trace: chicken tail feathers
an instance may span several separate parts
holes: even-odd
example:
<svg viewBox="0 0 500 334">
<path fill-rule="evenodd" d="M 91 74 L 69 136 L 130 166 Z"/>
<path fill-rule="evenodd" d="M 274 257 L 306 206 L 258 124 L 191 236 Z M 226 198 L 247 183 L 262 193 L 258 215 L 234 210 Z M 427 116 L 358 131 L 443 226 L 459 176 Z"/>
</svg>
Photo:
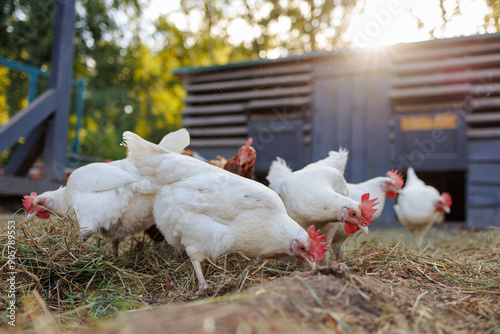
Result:
<svg viewBox="0 0 500 334">
<path fill-rule="evenodd" d="M 172 132 L 163 137 L 163 138 L 158 145 L 168 150 L 173 152 L 180 153 L 190 144 L 190 135 L 186 129 L 182 128 L 182 129 Z"/>
<path fill-rule="evenodd" d="M 278 156 L 271 164 L 268 174 L 266 178 L 269 182 L 269 187 L 273 190 L 280 196 L 281 190 L 281 186 L 286 177 L 292 173 L 292 169 L 287 165 L 285 160 Z"/>
<path fill-rule="evenodd" d="M 411 187 L 416 186 L 425 186 L 425 183 L 420 179 L 418 177 L 415 172 L 415 170 L 411 167 L 409 167 L 407 171 L 407 176 L 405 186 Z"/>
<path fill-rule="evenodd" d="M 156 168 L 162 161 L 161 155 L 170 152 L 164 148 L 147 141 L 142 138 L 133 132 L 125 131 L 123 134 L 124 144 L 127 148 L 127 157 L 135 166 L 141 176 L 155 176 L 156 172 Z"/>
<path fill-rule="evenodd" d="M 329 156 L 326 158 L 322 160 L 327 166 L 335 168 L 341 172 L 343 175 L 344 173 L 348 158 L 348 150 L 344 148 L 340 147 L 338 151 L 329 151 Z"/>
</svg>

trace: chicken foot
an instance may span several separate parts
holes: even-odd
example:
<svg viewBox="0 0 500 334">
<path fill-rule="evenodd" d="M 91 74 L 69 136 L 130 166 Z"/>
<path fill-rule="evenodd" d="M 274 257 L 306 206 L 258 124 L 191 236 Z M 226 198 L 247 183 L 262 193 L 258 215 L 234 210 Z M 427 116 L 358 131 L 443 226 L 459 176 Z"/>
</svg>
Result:
<svg viewBox="0 0 500 334">
<path fill-rule="evenodd" d="M 207 289 L 208 288 L 208 284 L 205 279 L 203 274 L 201 266 L 200 261 L 194 260 L 191 259 L 198 281 L 199 285 L 199 290 L 202 291 Z"/>
</svg>

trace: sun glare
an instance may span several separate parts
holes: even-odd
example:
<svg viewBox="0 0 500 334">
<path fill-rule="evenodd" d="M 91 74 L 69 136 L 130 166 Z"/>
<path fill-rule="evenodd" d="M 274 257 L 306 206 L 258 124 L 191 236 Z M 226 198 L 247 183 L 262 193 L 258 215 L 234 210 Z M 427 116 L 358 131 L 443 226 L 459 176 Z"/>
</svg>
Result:
<svg viewBox="0 0 500 334">
<path fill-rule="evenodd" d="M 412 42 L 424 40 L 431 38 L 429 31 L 433 30 L 434 36 L 438 38 L 450 37 L 485 32 L 483 27 L 484 17 L 488 11 L 485 1 L 464 0 L 460 1 L 460 12 L 453 15 L 448 14 L 447 18 L 448 22 L 444 28 L 442 14 L 438 0 L 425 0 L 421 1 L 415 0 L 402 1 L 394 0 L 389 1 L 377 0 L 367 0 L 364 10 L 354 15 L 345 36 L 346 40 L 351 42 L 353 48 L 363 48 L 384 46 L 404 42 Z M 443 3 L 448 13 L 452 13 L 456 7 L 456 0 L 448 0 Z"/>
<path fill-rule="evenodd" d="M 365 2 L 360 1 L 354 10 L 348 29 L 343 37 L 353 48 L 365 48 L 385 46 L 402 42 L 413 42 L 431 39 L 431 30 L 435 38 L 443 38 L 489 32 L 483 27 L 485 15 L 490 11 L 485 0 L 446 0 L 442 2 L 446 12 L 447 25 L 443 26 L 443 19 L 439 0 L 364 0 Z M 144 18 L 152 25 L 155 19 L 160 15 L 165 15 L 181 29 L 189 29 L 195 31 L 203 17 L 194 15 L 187 17 L 180 10 L 179 0 L 168 1 L 160 0 L 151 0 L 143 13 Z M 246 21 L 238 17 L 240 3 L 235 1 L 229 11 L 234 19 L 224 28 L 232 44 L 248 43 L 259 36 L 260 32 L 249 26 Z M 276 22 L 271 24 L 271 32 L 278 34 L 278 39 L 290 38 L 290 19 L 280 17 Z M 329 29 L 318 34 L 318 45 L 326 44 L 326 36 L 334 34 L 334 29 Z M 261 8 L 262 15 L 268 14 L 270 10 L 268 5 Z M 267 57 L 277 56 L 268 50 Z"/>
</svg>

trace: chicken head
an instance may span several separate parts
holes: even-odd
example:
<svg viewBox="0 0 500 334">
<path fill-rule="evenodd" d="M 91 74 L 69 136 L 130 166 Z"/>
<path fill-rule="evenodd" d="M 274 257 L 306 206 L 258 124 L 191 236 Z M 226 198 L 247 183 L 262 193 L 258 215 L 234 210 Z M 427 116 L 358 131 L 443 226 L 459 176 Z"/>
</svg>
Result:
<svg viewBox="0 0 500 334">
<path fill-rule="evenodd" d="M 364 193 L 361 198 L 361 202 L 357 211 L 353 208 L 343 207 L 340 213 L 341 222 L 344 223 L 344 229 L 347 234 L 352 234 L 361 229 L 365 235 L 368 235 L 368 226 L 371 222 L 372 218 L 377 209 L 373 208 L 378 204 L 377 199 L 379 198 L 369 199 L 369 193 Z"/>
<path fill-rule="evenodd" d="M 392 180 L 383 181 L 381 185 L 381 189 L 386 193 L 386 197 L 390 199 L 395 198 L 401 191 L 402 186 L 403 187 L 404 183 L 402 174 L 397 170 L 389 170 L 386 175 Z"/>
<path fill-rule="evenodd" d="M 437 211 L 442 213 L 445 212 L 449 214 L 450 212 L 450 208 L 452 204 L 452 199 L 450 194 L 445 192 L 441 194 L 441 198 L 437 201 L 434 204 Z"/>
<path fill-rule="evenodd" d="M 28 213 L 28 219 L 31 219 L 35 215 L 42 219 L 46 219 L 50 217 L 51 203 L 46 201 L 45 199 L 37 199 L 37 192 L 33 192 L 29 195 L 23 196 L 22 202 L 24 206 Z"/>
<path fill-rule="evenodd" d="M 255 163 L 256 156 L 256 152 L 255 150 L 251 145 L 253 141 L 253 138 L 249 138 L 244 146 L 241 147 L 238 153 L 236 158 L 236 162 L 240 168 L 247 170 L 248 169 L 252 167 Z"/>
<path fill-rule="evenodd" d="M 315 269 L 315 262 L 322 260 L 326 255 L 327 246 L 327 242 L 321 242 L 325 238 L 325 234 L 319 235 L 320 231 L 315 231 L 314 225 L 312 225 L 307 229 L 308 237 L 308 241 L 305 245 L 298 240 L 294 239 L 290 245 L 290 250 L 291 254 L 297 257 L 297 258 L 310 264 L 313 269 Z"/>
</svg>

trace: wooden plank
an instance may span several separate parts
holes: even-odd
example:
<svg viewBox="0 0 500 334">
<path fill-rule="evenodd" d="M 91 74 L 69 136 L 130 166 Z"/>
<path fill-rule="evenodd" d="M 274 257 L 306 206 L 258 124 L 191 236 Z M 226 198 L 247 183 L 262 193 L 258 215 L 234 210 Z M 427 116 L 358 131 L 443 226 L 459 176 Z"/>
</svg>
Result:
<svg viewBox="0 0 500 334">
<path fill-rule="evenodd" d="M 289 65 L 281 65 L 269 64 L 261 65 L 256 68 L 256 66 L 251 66 L 247 68 L 238 70 L 231 68 L 222 70 L 215 68 L 211 70 L 206 74 L 196 74 L 189 82 L 190 84 L 211 82 L 218 81 L 236 80 L 257 77 L 266 77 L 287 74 L 291 74 L 311 72 L 313 68 L 312 64 L 306 63 L 300 63 L 294 62 Z"/>
<path fill-rule="evenodd" d="M 469 163 L 468 168 L 468 182 L 471 184 L 478 183 L 482 183 L 490 185 L 497 184 L 495 185 L 500 185 L 500 173 L 497 172 L 500 170 L 500 164 L 494 163 Z"/>
<path fill-rule="evenodd" d="M 491 54 L 493 55 L 472 56 L 468 56 L 456 58 L 449 58 L 441 60 L 429 61 L 415 63 L 396 65 L 393 66 L 393 72 L 397 75 L 408 73 L 410 73 L 440 71 L 458 68 L 471 67 L 476 66 L 483 67 L 496 65 L 500 64 L 500 54 Z"/>
<path fill-rule="evenodd" d="M 333 104 L 330 108 L 331 111 L 335 113 L 336 123 L 326 125 L 331 131 L 335 131 L 334 138 L 334 142 L 332 146 L 330 146 L 329 150 L 338 150 L 340 146 L 346 148 L 350 148 L 352 145 L 352 120 L 353 116 L 351 112 L 351 104 L 350 93 L 352 90 L 353 80 L 356 76 L 351 76 L 346 78 L 336 78 L 339 82 L 336 94 L 336 98 Z M 348 159 L 344 174 L 346 180 L 352 180 L 353 178 L 352 164 L 353 164 L 352 160 Z"/>
<path fill-rule="evenodd" d="M 252 110 L 250 117 L 250 122 L 259 121 L 270 121 L 274 124 L 276 123 L 287 122 L 288 120 L 301 119 L 303 118 L 302 110 L 298 110 L 298 108 L 294 107 L 288 108 L 284 107 L 280 109 L 274 107 L 272 110 L 266 109 L 260 109 L 262 110 L 256 109 Z"/>
<path fill-rule="evenodd" d="M 366 112 L 363 116 L 365 119 L 364 126 L 364 130 L 366 134 L 365 151 L 365 163 L 366 173 L 365 177 L 368 178 L 383 175 L 391 168 L 396 167 L 390 165 L 391 161 L 391 155 L 394 151 L 394 147 L 389 141 L 389 135 L 391 132 L 391 128 L 390 124 L 392 115 L 391 105 L 387 95 L 390 90 L 390 73 L 381 73 L 379 74 L 371 74 L 367 81 L 369 85 L 365 90 L 369 93 L 365 102 L 366 108 Z M 387 213 L 382 212 L 381 221 L 388 224 L 393 222 L 394 215 L 393 210 L 385 210 Z"/>
<path fill-rule="evenodd" d="M 469 140 L 467 144 L 468 144 L 468 158 L 469 162 L 496 162 L 500 163 L 500 137 L 498 138 L 485 139 L 473 140 Z"/>
<path fill-rule="evenodd" d="M 486 207 L 484 205 L 480 207 L 468 206 L 467 211 L 467 228 L 473 230 L 485 230 L 494 226 L 498 226 L 500 225 L 499 221 L 496 217 L 500 216 L 500 210 L 498 206 Z"/>
<path fill-rule="evenodd" d="M 490 109 L 496 108 L 500 108 L 500 97 L 488 97 L 484 98 L 479 98 L 471 99 L 470 102 L 470 106 L 471 110 Z"/>
<path fill-rule="evenodd" d="M 308 86 L 296 86 L 284 88 L 243 91 L 239 92 L 214 94 L 192 95 L 188 95 L 184 100 L 184 102 L 189 104 L 202 103 L 225 102 L 225 101 L 261 99 L 263 98 L 287 96 L 304 95 L 312 93 L 312 87 Z"/>
<path fill-rule="evenodd" d="M 219 138 L 217 139 L 191 139 L 189 147 L 193 149 L 204 147 L 233 147 L 238 148 L 245 144 L 246 138 Z"/>
<path fill-rule="evenodd" d="M 31 167 L 43 151 L 44 134 L 47 127 L 47 123 L 43 122 L 30 132 L 24 143 L 20 147 L 10 159 L 9 163 L 4 170 L 4 175 L 25 176 Z"/>
<path fill-rule="evenodd" d="M 403 88 L 391 90 L 389 96 L 391 100 L 416 99 L 427 98 L 447 98 L 451 95 L 465 95 L 469 94 L 472 89 L 472 85 L 467 83 L 465 84 L 458 84 L 438 86 L 426 87 Z"/>
<path fill-rule="evenodd" d="M 420 86 L 465 82 L 474 81 L 478 81 L 486 86 L 490 85 L 492 80 L 496 78 L 500 78 L 500 69 L 489 69 L 483 70 L 477 69 L 479 70 L 468 70 L 444 73 L 443 72 L 420 75 L 411 75 L 399 77 L 393 77 L 392 82 L 392 87 Z"/>
<path fill-rule="evenodd" d="M 19 138 L 27 134 L 51 115 L 55 111 L 56 101 L 56 91 L 53 89 L 49 89 L 38 97 L 34 102 L 30 104 L 22 110 L 18 112 L 5 124 L 0 129 L 0 152 L 3 152 L 17 142 Z"/>
<path fill-rule="evenodd" d="M 331 78 L 325 79 L 315 80 L 313 93 L 314 107 L 314 112 L 312 116 L 312 129 L 311 160 L 306 162 L 313 162 L 324 158 L 328 155 L 328 151 L 334 149 L 338 149 L 338 144 L 336 138 L 336 134 L 337 114 L 336 109 L 339 98 L 338 90 L 342 80 Z"/>
<path fill-rule="evenodd" d="M 68 0 L 64 1 L 56 1 L 56 7 L 54 33 L 52 49 L 50 87 L 56 90 L 56 111 L 51 118 L 51 123 L 46 133 L 43 157 L 45 166 L 44 171 L 44 178 L 48 178 L 53 181 L 62 182 L 65 176 L 64 171 L 66 164 L 66 151 L 68 138 L 69 116 L 71 97 L 71 83 L 73 71 L 74 32 L 75 28 L 75 0 Z"/>
<path fill-rule="evenodd" d="M 451 99 L 437 102 L 435 101 L 425 102 L 420 102 L 416 101 L 411 103 L 393 103 L 393 108 L 394 112 L 399 113 L 405 113 L 419 111 L 428 111 L 428 112 L 440 110 L 454 110 L 461 109 L 465 108 L 465 102 L 463 98 L 456 100 Z"/>
<path fill-rule="evenodd" d="M 243 136 L 247 136 L 248 131 L 246 126 L 233 126 L 228 128 L 223 127 L 209 128 L 188 128 L 188 131 L 191 137 L 192 138 L 196 137 L 209 136 L 221 136 L 228 135 Z"/>
<path fill-rule="evenodd" d="M 37 181 L 24 177 L 2 175 L 0 178 L 0 194 L 9 196 L 18 195 L 26 195 L 32 192 L 42 193 L 49 190 L 54 190 L 58 188 L 62 183 L 48 181 L 47 179 L 43 180 Z"/>
<path fill-rule="evenodd" d="M 202 117 L 184 118 L 183 123 L 183 127 L 202 126 L 212 125 L 233 124 L 246 124 L 247 120 L 247 115 L 233 115 L 231 116 L 222 116 Z"/>
<path fill-rule="evenodd" d="M 461 43 L 457 45 L 449 46 L 441 46 L 443 47 L 436 46 L 430 49 L 424 50 L 420 47 L 418 51 L 408 45 L 408 51 L 405 52 L 401 50 L 395 55 L 393 59 L 395 63 L 400 63 L 420 61 L 424 60 L 442 58 L 447 58 L 455 56 L 467 55 L 485 53 L 492 53 L 500 51 L 500 41 L 497 39 L 492 41 L 488 41 L 488 44 L 469 44 L 469 45 Z"/>
<path fill-rule="evenodd" d="M 250 101 L 247 106 L 250 109 L 258 109 L 278 107 L 291 106 L 300 106 L 311 103 L 311 97 L 292 97 L 290 98 L 271 99 L 265 100 L 258 100 Z"/>
<path fill-rule="evenodd" d="M 481 96 L 485 95 L 487 96 L 494 95 L 498 95 L 500 92 L 500 83 L 485 82 L 485 83 L 474 85 L 472 89 L 472 93 L 476 96 Z"/>
<path fill-rule="evenodd" d="M 352 163 L 350 165 L 351 173 L 351 177 L 349 182 L 354 183 L 360 182 L 366 180 L 367 169 L 366 152 L 368 144 L 368 127 L 367 112 L 370 105 L 368 99 L 377 106 L 377 101 L 371 101 L 377 87 L 371 87 L 371 83 L 374 75 L 368 74 L 365 76 L 353 76 L 350 82 L 348 93 L 345 97 L 349 99 L 349 114 L 351 114 L 350 125 L 350 132 L 349 159 Z"/>
<path fill-rule="evenodd" d="M 473 139 L 494 138 L 500 138 L 500 127 L 496 128 L 478 128 L 474 129 L 474 128 L 470 129 L 470 127 L 467 131 L 467 138 L 469 139 Z"/>
<path fill-rule="evenodd" d="M 483 123 L 492 122 L 500 122 L 500 112 L 492 112 L 488 113 L 472 113 L 467 115 L 466 118 L 467 122 L 471 124 Z"/>
<path fill-rule="evenodd" d="M 191 115 L 220 114 L 224 114 L 241 113 L 245 111 L 245 103 L 239 103 L 237 104 L 230 104 L 199 106 L 186 106 L 183 110 L 183 115 L 187 116 Z"/>
<path fill-rule="evenodd" d="M 293 75 L 287 75 L 272 77 L 258 78 L 242 80 L 217 82 L 200 84 L 190 84 L 185 86 L 185 90 L 189 93 L 198 92 L 218 92 L 226 90 L 232 90 L 253 88 L 257 87 L 262 88 L 273 86 L 283 86 L 292 84 L 297 85 L 300 83 L 307 83 L 311 82 L 313 78 L 312 74 L 295 74 Z"/>
</svg>

